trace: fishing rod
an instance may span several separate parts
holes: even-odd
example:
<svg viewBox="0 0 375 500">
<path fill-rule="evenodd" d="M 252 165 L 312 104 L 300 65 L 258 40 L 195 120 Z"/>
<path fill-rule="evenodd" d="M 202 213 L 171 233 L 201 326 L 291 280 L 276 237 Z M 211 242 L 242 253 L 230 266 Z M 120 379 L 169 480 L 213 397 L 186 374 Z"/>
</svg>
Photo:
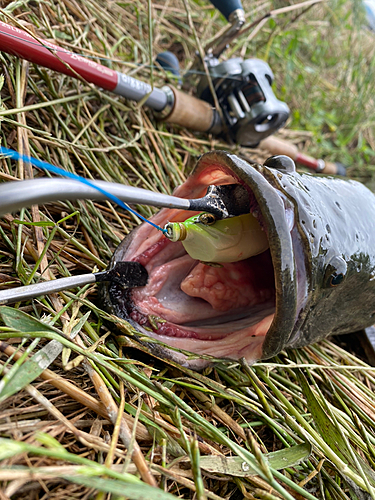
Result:
<svg viewBox="0 0 375 500">
<path fill-rule="evenodd" d="M 216 109 L 209 82 L 204 72 L 197 87 L 198 98 L 190 95 L 171 85 L 164 86 L 160 89 L 121 72 L 113 70 L 88 58 L 70 51 L 40 38 L 29 31 L 0 22 L 0 50 L 69 76 L 82 79 L 103 89 L 144 104 L 152 109 L 159 120 L 189 128 L 196 131 L 219 135 L 225 135 L 228 140 L 244 146 L 255 147 L 268 138 L 264 145 L 272 154 L 289 154 L 292 148 L 294 154 L 291 158 L 317 172 L 345 175 L 345 169 L 338 164 L 325 162 L 299 153 L 295 146 L 287 142 L 278 140 L 273 141 L 268 137 L 284 125 L 289 115 L 289 109 L 287 105 L 276 98 L 271 87 L 274 77 L 269 65 L 265 62 L 255 58 L 246 60 L 236 57 L 220 63 L 218 59 L 229 43 L 237 37 L 246 18 L 240 0 L 215 0 L 213 3 L 229 21 L 230 25 L 226 32 L 206 48 L 205 60 L 215 89 L 222 115 Z M 179 75 L 178 61 L 174 54 L 166 52 L 158 55 L 157 62 L 165 68 Z M 197 57 L 195 64 L 196 69 L 203 63 Z"/>
<path fill-rule="evenodd" d="M 217 114 L 209 104 L 186 94 L 173 87 L 153 88 L 147 83 L 136 79 L 118 71 L 113 70 L 90 59 L 67 50 L 31 34 L 31 33 L 0 21 L 0 50 L 74 78 L 82 78 L 87 82 L 92 83 L 98 87 L 137 102 L 145 100 L 144 104 L 160 114 L 163 119 L 182 126 L 189 126 L 198 131 L 219 133 L 221 129 Z"/>
</svg>

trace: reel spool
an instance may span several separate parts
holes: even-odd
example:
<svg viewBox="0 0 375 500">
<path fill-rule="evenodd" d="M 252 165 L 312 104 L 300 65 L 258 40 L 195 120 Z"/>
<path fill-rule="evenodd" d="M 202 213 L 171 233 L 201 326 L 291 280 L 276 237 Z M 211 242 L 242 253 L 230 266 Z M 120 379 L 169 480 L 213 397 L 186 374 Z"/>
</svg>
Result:
<svg viewBox="0 0 375 500">
<path fill-rule="evenodd" d="M 219 64 L 217 59 L 213 58 L 209 61 L 209 68 L 215 90 L 227 124 L 227 129 L 231 139 L 242 146 L 255 147 L 264 139 L 275 132 L 284 125 L 289 116 L 289 108 L 285 103 L 277 99 L 271 87 L 274 77 L 271 69 L 266 62 L 256 58 L 244 60 L 240 58 L 233 58 Z M 198 85 L 197 93 L 199 98 L 215 105 L 207 82 L 207 77 L 203 76 Z"/>
</svg>

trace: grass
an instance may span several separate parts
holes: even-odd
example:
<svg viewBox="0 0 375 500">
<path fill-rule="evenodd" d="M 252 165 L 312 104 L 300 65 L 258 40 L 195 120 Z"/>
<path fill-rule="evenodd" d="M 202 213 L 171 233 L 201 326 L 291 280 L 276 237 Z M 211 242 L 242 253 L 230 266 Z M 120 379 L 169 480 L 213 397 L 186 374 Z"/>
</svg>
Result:
<svg viewBox="0 0 375 500">
<path fill-rule="evenodd" d="M 254 365 L 219 362 L 200 374 L 158 358 L 132 340 L 132 328 L 101 310 L 96 298 L 96 286 L 86 287 L 1 309 L 0 456 L 0 498 L 50 499 L 61 498 L 166 499 L 170 498 L 355 499 L 375 495 L 375 407 L 374 403 L 375 369 L 336 343 L 328 340 L 300 350 L 280 353 L 277 358 Z M 90 178 L 124 183 L 168 193 L 183 182 L 199 155 L 211 149 L 229 147 L 218 140 L 157 122 L 148 110 L 83 83 L 1 53 L 3 74 L 0 115 L 2 144 Z M 280 134 L 311 154 L 348 163 L 350 175 L 372 185 L 374 168 L 374 36 L 363 28 L 364 19 L 357 3 L 336 1 L 303 7 L 267 20 L 254 38 L 246 34 L 231 46 L 228 54 L 265 58 L 276 75 L 275 91 L 292 109 L 290 124 Z M 177 0 L 166 2 L 101 2 L 97 0 L 6 3 L 0 12 L 1 21 L 15 24 L 20 23 L 63 46 L 93 58 L 113 68 L 161 86 L 169 77 L 156 68 L 150 69 L 153 56 L 173 45 L 180 55 L 183 70 L 189 70 L 197 49 L 197 39 L 204 47 L 225 23 L 208 3 Z M 117 245 L 140 221 L 107 202 L 79 201 L 29 207 L 0 219 L 0 285 L 6 287 L 104 269 Z M 32 178 L 41 174 L 24 163 L 0 159 L 0 180 Z M 248 24 L 284 3 L 263 1 L 244 2 Z M 116 321 L 126 335 L 116 344 L 104 325 Z M 263 162 L 268 151 L 231 148 Z M 141 214 L 148 217 L 154 210 L 137 206 Z M 282 450 L 282 463 L 273 453 Z"/>
</svg>

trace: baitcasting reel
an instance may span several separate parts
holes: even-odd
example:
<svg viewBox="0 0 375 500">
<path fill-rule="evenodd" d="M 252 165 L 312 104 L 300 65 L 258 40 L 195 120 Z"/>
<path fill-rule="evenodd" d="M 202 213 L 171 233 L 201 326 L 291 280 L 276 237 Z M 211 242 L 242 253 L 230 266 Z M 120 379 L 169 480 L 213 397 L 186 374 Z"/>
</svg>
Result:
<svg viewBox="0 0 375 500">
<path fill-rule="evenodd" d="M 253 147 L 283 126 L 289 116 L 289 108 L 285 103 L 277 99 L 273 92 L 272 87 L 274 77 L 270 67 L 266 62 L 255 58 L 244 60 L 240 58 L 233 58 L 220 63 L 218 58 L 231 42 L 238 36 L 245 21 L 245 16 L 240 0 L 213 0 L 212 2 L 231 24 L 225 32 L 206 46 L 204 60 L 209 71 L 219 104 L 223 113 L 224 123 L 218 126 L 218 117 L 213 120 L 211 128 L 207 131 L 215 134 L 224 133 L 233 141 L 243 146 Z M 197 86 L 197 97 L 215 107 L 215 102 L 199 54 L 188 74 L 194 74 L 196 70 L 203 74 Z M 175 75 L 179 77 L 179 64 L 175 55 L 169 52 L 158 54 L 157 62 Z"/>
<path fill-rule="evenodd" d="M 274 77 L 270 67 L 266 62 L 259 59 L 249 59 L 233 58 L 223 62 L 212 65 L 215 59 L 210 59 L 210 73 L 220 106 L 222 110 L 229 134 L 232 140 L 243 146 L 253 147 L 284 125 L 289 116 L 289 108 L 285 103 L 277 99 L 271 87 Z M 208 84 L 207 77 L 203 76 L 198 85 L 197 94 L 199 98 L 214 105 L 214 101 Z"/>
</svg>

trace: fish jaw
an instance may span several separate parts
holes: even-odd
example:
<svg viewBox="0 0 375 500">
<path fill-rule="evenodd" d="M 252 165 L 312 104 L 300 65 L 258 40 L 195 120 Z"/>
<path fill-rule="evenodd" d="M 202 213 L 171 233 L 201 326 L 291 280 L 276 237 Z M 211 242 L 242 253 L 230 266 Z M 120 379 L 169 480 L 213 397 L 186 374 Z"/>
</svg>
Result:
<svg viewBox="0 0 375 500">
<path fill-rule="evenodd" d="M 264 167 L 251 165 L 235 156 L 221 151 L 204 154 L 200 159 L 191 175 L 184 184 L 177 188 L 174 195 L 190 199 L 204 196 L 209 185 L 240 184 L 246 187 L 251 203 L 251 211 L 258 219 L 268 237 L 269 249 L 261 254 L 237 263 L 223 263 L 221 268 L 212 268 L 193 260 L 185 251 L 181 243 L 171 243 L 159 232 L 147 224 L 143 224 L 131 233 L 119 246 L 113 256 L 112 263 L 125 260 L 137 261 L 146 267 L 150 279 L 146 286 L 127 291 L 122 290 L 115 284 L 104 284 L 102 292 L 106 309 L 131 323 L 140 334 L 151 337 L 148 347 L 155 352 L 192 368 L 198 369 L 207 364 L 207 357 L 237 360 L 244 358 L 250 363 L 273 356 L 286 346 L 295 327 L 298 290 L 292 237 L 293 221 L 287 199 L 264 177 Z M 154 223 L 162 226 L 167 222 L 183 221 L 192 216 L 191 212 L 172 209 L 163 209 L 151 219 Z M 152 339 L 159 340 L 156 345 Z"/>
</svg>

